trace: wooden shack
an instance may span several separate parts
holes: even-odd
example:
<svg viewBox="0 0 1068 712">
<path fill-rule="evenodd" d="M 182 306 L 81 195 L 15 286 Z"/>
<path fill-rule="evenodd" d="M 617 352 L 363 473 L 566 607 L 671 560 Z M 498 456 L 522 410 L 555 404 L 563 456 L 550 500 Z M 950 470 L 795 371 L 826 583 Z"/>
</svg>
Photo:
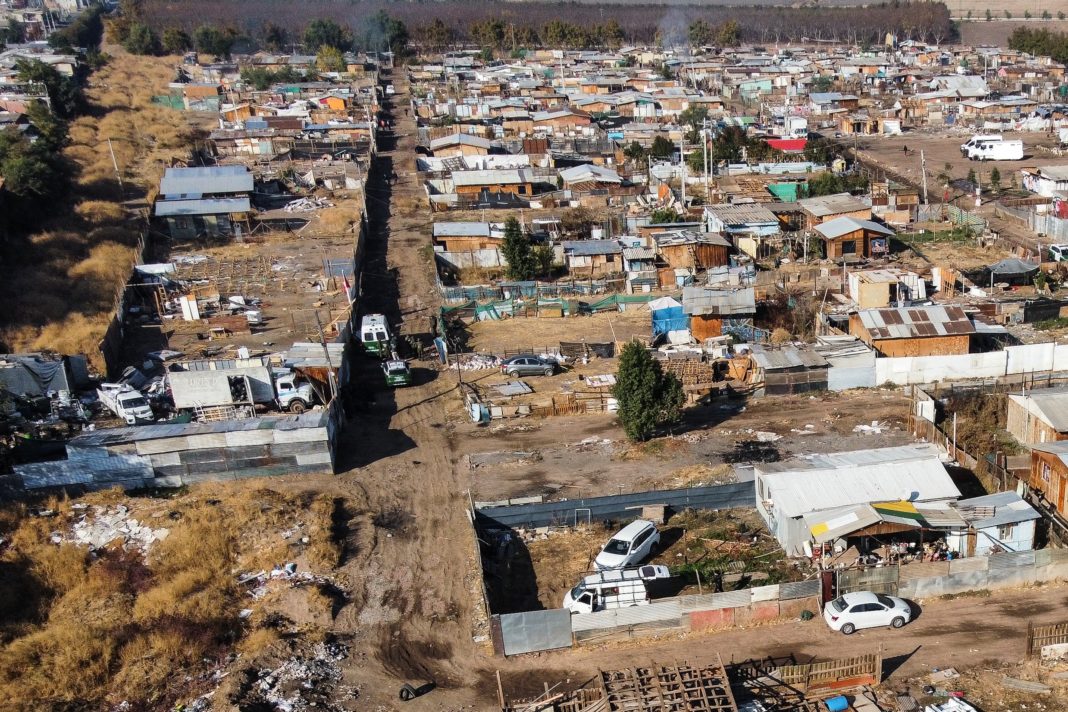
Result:
<svg viewBox="0 0 1068 712">
<path fill-rule="evenodd" d="M 901 308 L 873 309 L 861 310 L 850 315 L 849 324 L 850 333 L 876 350 L 879 355 L 887 357 L 969 354 L 971 337 L 975 332 L 974 326 L 961 307 L 936 305 Z"/>
</svg>

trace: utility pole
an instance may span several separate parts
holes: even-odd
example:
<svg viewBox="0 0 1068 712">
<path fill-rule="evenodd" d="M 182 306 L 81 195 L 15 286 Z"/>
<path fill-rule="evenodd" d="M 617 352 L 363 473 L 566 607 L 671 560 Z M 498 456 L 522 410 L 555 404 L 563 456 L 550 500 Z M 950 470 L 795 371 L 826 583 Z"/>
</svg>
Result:
<svg viewBox="0 0 1068 712">
<path fill-rule="evenodd" d="M 125 198 L 124 187 L 114 151 L 111 138 L 109 137 L 107 141 L 111 158 L 120 189 L 120 193 L 124 201 Z"/>
<path fill-rule="evenodd" d="M 709 191 L 709 163 L 708 140 L 708 120 L 706 116 L 703 122 L 702 135 L 702 142 L 704 162 L 704 176 L 705 198 L 705 205 L 709 203 L 710 196 Z"/>
<path fill-rule="evenodd" d="M 317 309 L 314 313 L 321 345 L 322 347 L 328 369 L 327 373 L 331 396 L 331 401 L 338 396 L 338 389 L 336 380 L 328 347 L 326 342 L 323 327 Z"/>
<path fill-rule="evenodd" d="M 686 179 L 687 175 L 685 154 L 684 149 L 685 141 L 685 137 L 681 138 L 679 143 L 680 153 L 680 159 L 682 175 L 681 182 L 681 199 L 683 210 L 686 210 Z"/>
<path fill-rule="evenodd" d="M 926 206 L 928 203 L 928 198 L 927 177 L 925 165 L 925 155 L 923 150 L 921 149 L 920 153 L 921 163 L 922 188 L 923 194 L 923 201 Z"/>
</svg>

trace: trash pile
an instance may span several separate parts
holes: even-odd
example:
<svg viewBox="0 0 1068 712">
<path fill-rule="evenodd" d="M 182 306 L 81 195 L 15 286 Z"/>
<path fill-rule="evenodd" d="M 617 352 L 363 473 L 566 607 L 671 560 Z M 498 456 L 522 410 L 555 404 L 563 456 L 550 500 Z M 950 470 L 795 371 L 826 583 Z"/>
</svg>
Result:
<svg viewBox="0 0 1068 712">
<path fill-rule="evenodd" d="M 323 198 L 307 197 L 297 199 L 286 204 L 283 208 L 286 212 L 310 212 L 321 208 L 334 207 L 333 203 Z"/>
<path fill-rule="evenodd" d="M 499 368 L 501 361 L 499 357 L 491 355 L 479 354 L 460 354 L 457 358 L 459 364 L 459 368 L 463 371 L 469 371 L 492 370 Z"/>
<path fill-rule="evenodd" d="M 310 584 L 335 585 L 333 580 L 328 576 L 316 574 L 309 572 L 297 572 L 297 563 L 290 562 L 283 565 L 275 565 L 270 572 L 264 570 L 254 573 L 249 573 L 238 576 L 237 584 L 242 587 L 251 586 L 245 591 L 254 600 L 259 600 L 266 596 L 274 582 L 283 581 L 295 586 Z"/>
<path fill-rule="evenodd" d="M 889 430 L 890 428 L 889 424 L 873 420 L 870 425 L 864 424 L 859 424 L 854 427 L 852 431 L 855 433 L 880 434 L 885 430 Z"/>
<path fill-rule="evenodd" d="M 81 545 L 85 545 L 94 550 L 103 548 L 120 539 L 126 551 L 135 550 L 143 554 L 147 552 L 155 542 L 165 539 L 169 534 L 169 528 L 155 528 L 142 524 L 138 520 L 128 516 L 129 510 L 124 504 L 113 507 L 93 506 L 91 513 L 87 511 L 90 506 L 80 503 L 73 505 L 75 511 L 81 511 L 82 515 L 72 527 L 68 535 L 53 533 L 52 540 L 57 544 L 65 541 Z"/>
<path fill-rule="evenodd" d="M 292 657 L 273 670 L 261 670 L 243 703 L 260 702 L 279 712 L 303 712 L 311 709 L 338 712 L 347 708 L 334 704 L 335 700 L 351 700 L 359 697 L 358 688 L 338 685 L 342 675 L 340 663 L 348 657 L 349 651 L 347 645 L 334 641 L 320 642 L 306 653 Z M 253 708 L 243 705 L 244 710 Z"/>
</svg>

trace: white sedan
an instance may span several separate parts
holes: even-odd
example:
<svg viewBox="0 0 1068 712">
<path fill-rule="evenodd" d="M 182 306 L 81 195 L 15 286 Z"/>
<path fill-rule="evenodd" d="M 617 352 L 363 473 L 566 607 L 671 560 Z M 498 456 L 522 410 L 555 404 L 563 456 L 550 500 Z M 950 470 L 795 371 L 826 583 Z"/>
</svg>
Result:
<svg viewBox="0 0 1068 712">
<path fill-rule="evenodd" d="M 831 629 L 849 635 L 858 629 L 890 626 L 899 629 L 912 619 L 912 610 L 909 604 L 901 598 L 868 592 L 854 592 L 845 594 L 827 603 L 824 609 L 824 619 Z"/>
</svg>

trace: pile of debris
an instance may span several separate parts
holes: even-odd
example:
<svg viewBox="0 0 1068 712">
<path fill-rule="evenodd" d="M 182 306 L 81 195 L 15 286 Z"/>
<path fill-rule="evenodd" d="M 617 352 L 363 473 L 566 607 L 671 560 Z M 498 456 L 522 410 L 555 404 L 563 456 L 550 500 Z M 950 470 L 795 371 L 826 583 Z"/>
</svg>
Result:
<svg viewBox="0 0 1068 712">
<path fill-rule="evenodd" d="M 82 513 L 79 519 L 73 525 L 69 534 L 65 535 L 57 532 L 52 535 L 52 539 L 56 544 L 64 541 L 87 546 L 93 550 L 101 549 L 119 540 L 126 551 L 135 550 L 145 554 L 155 542 L 165 539 L 169 534 L 169 528 L 152 528 L 129 516 L 129 509 L 123 505 L 113 507 L 93 506 L 89 512 L 89 505 L 79 503 L 72 506 L 74 510 Z"/>
<path fill-rule="evenodd" d="M 321 208 L 334 207 L 334 204 L 323 198 L 307 197 L 288 202 L 283 208 L 286 212 L 310 212 Z"/>
<path fill-rule="evenodd" d="M 357 688 L 339 685 L 342 675 L 340 663 L 348 657 L 349 651 L 347 645 L 334 641 L 320 642 L 306 653 L 292 657 L 273 670 L 260 670 L 259 676 L 246 697 L 242 709 L 253 709 L 248 704 L 259 703 L 267 708 L 284 712 L 301 712 L 312 709 L 329 712 L 340 711 L 348 708 L 337 705 L 335 701 L 356 699 L 360 695 Z"/>
<path fill-rule="evenodd" d="M 460 370 L 468 371 L 494 370 L 499 368 L 501 361 L 499 357 L 493 355 L 477 354 L 472 353 L 470 354 L 460 354 L 454 359 L 450 365 L 455 366 L 458 361 Z"/>
<path fill-rule="evenodd" d="M 247 594 L 254 600 L 259 600 L 266 596 L 274 582 L 287 582 L 292 586 L 298 586 L 310 584 L 336 586 L 334 580 L 328 576 L 306 572 L 297 572 L 297 563 L 290 562 L 284 565 L 275 565 L 270 572 L 264 570 L 254 573 L 249 573 L 238 576 L 237 584 L 243 587 L 252 586 L 246 589 Z"/>
</svg>

